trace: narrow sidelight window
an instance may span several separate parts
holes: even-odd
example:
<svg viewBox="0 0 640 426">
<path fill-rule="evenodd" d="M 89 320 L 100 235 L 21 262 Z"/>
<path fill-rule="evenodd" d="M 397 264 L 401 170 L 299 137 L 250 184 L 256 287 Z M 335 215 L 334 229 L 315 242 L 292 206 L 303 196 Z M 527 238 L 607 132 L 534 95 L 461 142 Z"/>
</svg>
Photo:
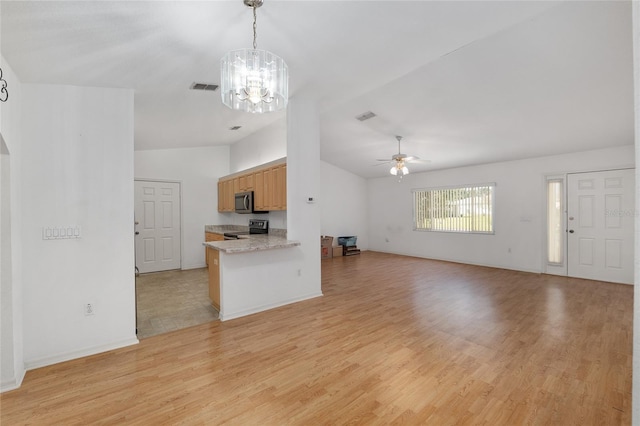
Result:
<svg viewBox="0 0 640 426">
<path fill-rule="evenodd" d="M 552 179 L 547 181 L 547 260 L 549 264 L 562 265 L 564 261 L 563 250 L 564 243 L 563 238 L 564 233 L 563 226 L 563 179 Z"/>
</svg>

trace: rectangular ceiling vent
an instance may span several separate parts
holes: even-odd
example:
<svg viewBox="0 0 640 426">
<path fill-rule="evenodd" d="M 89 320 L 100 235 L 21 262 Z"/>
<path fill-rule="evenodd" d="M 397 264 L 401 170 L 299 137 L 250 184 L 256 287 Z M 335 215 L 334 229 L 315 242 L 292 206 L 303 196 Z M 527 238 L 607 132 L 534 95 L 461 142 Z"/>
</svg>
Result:
<svg viewBox="0 0 640 426">
<path fill-rule="evenodd" d="M 217 90 L 219 86 L 214 84 L 200 83 L 198 83 L 194 82 L 190 87 L 191 90 L 196 90 L 213 91 Z"/>
<path fill-rule="evenodd" d="M 356 119 L 360 121 L 364 121 L 370 119 L 377 116 L 376 115 L 376 114 L 370 111 L 368 111 L 356 117 Z"/>
</svg>

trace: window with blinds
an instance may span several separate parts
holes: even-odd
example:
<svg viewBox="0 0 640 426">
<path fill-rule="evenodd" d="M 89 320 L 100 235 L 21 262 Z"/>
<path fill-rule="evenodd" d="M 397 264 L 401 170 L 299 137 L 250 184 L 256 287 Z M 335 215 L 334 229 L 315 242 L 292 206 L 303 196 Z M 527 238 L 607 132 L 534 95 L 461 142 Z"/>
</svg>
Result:
<svg viewBox="0 0 640 426">
<path fill-rule="evenodd" d="M 495 183 L 489 184 L 463 186 L 457 187 L 414 190 L 414 229 L 419 230 L 431 231 L 494 234 L 493 214 L 494 206 L 494 193 Z"/>
</svg>

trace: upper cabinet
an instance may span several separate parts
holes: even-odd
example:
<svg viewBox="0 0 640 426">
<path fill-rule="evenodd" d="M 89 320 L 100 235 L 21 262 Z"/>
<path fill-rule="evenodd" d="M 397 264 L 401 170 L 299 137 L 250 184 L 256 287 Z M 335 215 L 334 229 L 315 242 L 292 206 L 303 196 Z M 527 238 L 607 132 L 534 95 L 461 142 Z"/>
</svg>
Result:
<svg viewBox="0 0 640 426">
<path fill-rule="evenodd" d="M 259 211 L 269 211 L 286 210 L 287 206 L 286 169 L 286 163 L 284 159 L 269 164 L 220 178 L 218 184 L 218 212 L 230 212 L 234 211 L 234 197 L 236 193 L 241 192 L 254 191 L 254 210 Z"/>
<path fill-rule="evenodd" d="M 234 179 L 227 179 L 223 180 L 221 179 L 218 183 L 218 212 L 233 212 L 235 209 L 235 202 L 234 197 L 235 193 L 234 186 Z"/>
</svg>

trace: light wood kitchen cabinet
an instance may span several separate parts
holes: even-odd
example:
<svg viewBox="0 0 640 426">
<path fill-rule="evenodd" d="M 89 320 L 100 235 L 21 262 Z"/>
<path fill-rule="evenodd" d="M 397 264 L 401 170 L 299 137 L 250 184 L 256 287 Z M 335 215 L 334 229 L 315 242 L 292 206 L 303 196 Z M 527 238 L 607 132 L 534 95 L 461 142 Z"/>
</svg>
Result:
<svg viewBox="0 0 640 426">
<path fill-rule="evenodd" d="M 273 201 L 272 210 L 286 210 L 287 206 L 287 189 L 286 164 L 283 164 L 276 167 L 274 171 L 275 175 L 274 178 L 274 182 Z"/>
<path fill-rule="evenodd" d="M 224 193 L 224 182 L 219 180 L 218 185 L 218 211 L 223 213 L 224 209 L 224 204 L 225 200 Z"/>
<path fill-rule="evenodd" d="M 254 178 L 254 210 L 260 211 L 264 211 L 268 210 L 266 207 L 264 193 L 264 171 L 260 170 L 253 174 Z"/>
<path fill-rule="evenodd" d="M 272 164 L 253 169 L 244 173 L 221 178 L 218 183 L 218 212 L 231 212 L 235 210 L 235 194 L 239 192 L 254 191 L 254 211 L 269 211 L 286 210 L 287 206 L 286 202 L 287 198 L 286 176 L 287 170 L 286 164 L 278 160 L 277 164 Z"/>
<path fill-rule="evenodd" d="M 235 211 L 235 190 L 234 188 L 235 184 L 234 180 L 230 180 L 226 181 L 225 196 L 225 211 L 230 212 Z"/>
<path fill-rule="evenodd" d="M 254 191 L 254 174 L 252 173 L 248 173 L 250 174 L 243 175 L 238 178 L 239 180 L 239 192 L 243 192 Z"/>
<path fill-rule="evenodd" d="M 209 277 L 209 297 L 213 306 L 220 311 L 220 276 L 219 251 L 214 249 L 208 249 Z"/>
<path fill-rule="evenodd" d="M 235 194 L 234 185 L 234 179 L 229 179 L 225 180 L 220 180 L 218 183 L 218 212 L 233 212 L 235 209 L 235 203 L 234 198 Z"/>
<path fill-rule="evenodd" d="M 223 241 L 225 237 L 221 234 L 208 232 L 205 232 L 205 242 L 214 241 Z M 208 267 L 209 263 L 209 255 L 208 251 L 213 250 L 207 247 L 205 247 L 205 260 Z"/>
<path fill-rule="evenodd" d="M 254 208 L 257 210 L 269 211 L 286 210 L 286 164 L 270 167 L 258 173 L 254 174 L 256 184 L 256 188 L 254 194 Z M 261 197 L 256 193 L 261 189 Z M 255 200 L 260 199 L 260 204 Z"/>
</svg>

